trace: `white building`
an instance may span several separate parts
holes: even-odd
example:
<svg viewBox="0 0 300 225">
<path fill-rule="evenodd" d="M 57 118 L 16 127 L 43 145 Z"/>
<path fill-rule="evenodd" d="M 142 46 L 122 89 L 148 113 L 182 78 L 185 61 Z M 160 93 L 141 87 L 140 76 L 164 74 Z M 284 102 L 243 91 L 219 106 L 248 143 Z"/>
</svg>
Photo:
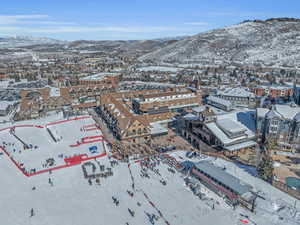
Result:
<svg viewBox="0 0 300 225">
<path fill-rule="evenodd" d="M 223 90 L 217 91 L 216 96 L 217 97 L 230 101 L 233 104 L 237 106 L 254 107 L 255 107 L 256 102 L 255 101 L 255 94 L 245 89 L 245 88 L 238 87 L 236 88 L 227 88 Z"/>
<path fill-rule="evenodd" d="M 4 101 L 0 101 L 0 116 L 4 116 L 8 115 L 10 111 L 14 104 L 14 102 Z"/>
</svg>

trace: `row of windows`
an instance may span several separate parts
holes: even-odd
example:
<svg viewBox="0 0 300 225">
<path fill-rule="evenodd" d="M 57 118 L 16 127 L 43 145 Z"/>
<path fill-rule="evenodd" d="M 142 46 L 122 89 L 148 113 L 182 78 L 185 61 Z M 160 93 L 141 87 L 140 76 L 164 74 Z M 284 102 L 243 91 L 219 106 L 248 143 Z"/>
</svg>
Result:
<svg viewBox="0 0 300 225">
<path fill-rule="evenodd" d="M 183 98 L 191 97 L 194 95 L 192 94 L 184 94 L 186 95 L 181 95 L 165 96 L 153 98 L 145 99 L 146 102 L 151 101 L 157 101 L 166 99 L 170 99 Z"/>
</svg>

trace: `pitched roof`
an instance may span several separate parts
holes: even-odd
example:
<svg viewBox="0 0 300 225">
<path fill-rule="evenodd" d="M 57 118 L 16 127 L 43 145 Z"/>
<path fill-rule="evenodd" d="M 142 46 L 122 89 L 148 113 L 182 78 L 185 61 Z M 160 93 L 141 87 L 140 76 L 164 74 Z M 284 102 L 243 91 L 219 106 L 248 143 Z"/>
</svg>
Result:
<svg viewBox="0 0 300 225">
<path fill-rule="evenodd" d="M 240 195 L 242 195 L 252 190 L 252 186 L 248 184 L 244 183 L 239 179 L 226 172 L 220 168 L 215 166 L 210 163 L 206 161 L 202 161 L 195 164 L 196 167 L 210 176 L 222 183 L 236 192 Z"/>
</svg>

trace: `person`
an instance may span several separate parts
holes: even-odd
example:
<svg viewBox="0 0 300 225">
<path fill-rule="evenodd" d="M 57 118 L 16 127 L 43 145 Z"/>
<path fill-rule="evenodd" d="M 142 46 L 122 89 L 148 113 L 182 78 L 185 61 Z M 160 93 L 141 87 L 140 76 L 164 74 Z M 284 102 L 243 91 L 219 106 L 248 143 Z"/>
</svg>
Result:
<svg viewBox="0 0 300 225">
<path fill-rule="evenodd" d="M 30 217 L 33 217 L 34 216 L 34 212 L 33 208 L 31 208 L 30 213 Z"/>
</svg>

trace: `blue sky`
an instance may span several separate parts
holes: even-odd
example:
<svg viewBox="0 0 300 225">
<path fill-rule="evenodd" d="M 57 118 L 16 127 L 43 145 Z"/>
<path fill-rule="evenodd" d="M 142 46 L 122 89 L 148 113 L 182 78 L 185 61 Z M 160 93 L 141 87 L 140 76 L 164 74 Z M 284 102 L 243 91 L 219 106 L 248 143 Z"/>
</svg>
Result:
<svg viewBox="0 0 300 225">
<path fill-rule="evenodd" d="M 0 10 L 0 36 L 15 35 L 28 35 L 38 37 L 48 37 L 66 40 L 76 40 L 80 39 L 93 40 L 110 40 L 149 39 L 174 36 L 190 35 L 206 31 L 212 29 L 235 24 L 247 19 L 264 19 L 272 17 L 300 17 L 300 0 L 106 0 L 43 0 L 2 0 Z"/>
</svg>

